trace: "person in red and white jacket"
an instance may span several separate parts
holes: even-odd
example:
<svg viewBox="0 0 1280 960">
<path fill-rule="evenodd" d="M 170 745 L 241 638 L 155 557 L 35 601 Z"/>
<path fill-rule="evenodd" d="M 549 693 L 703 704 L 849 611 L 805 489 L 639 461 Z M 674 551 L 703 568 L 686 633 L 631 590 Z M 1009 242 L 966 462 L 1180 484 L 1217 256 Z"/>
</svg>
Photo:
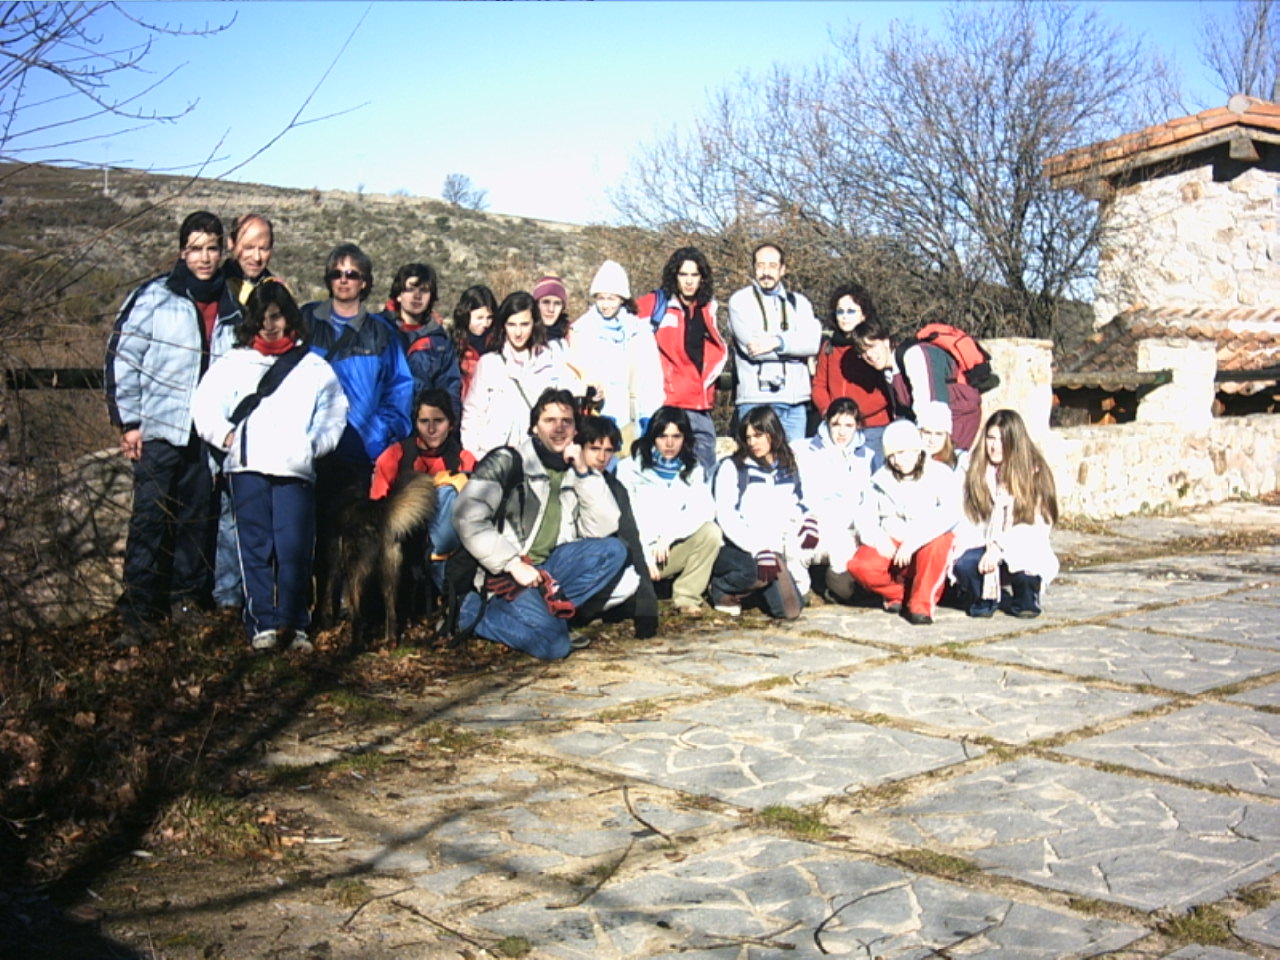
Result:
<svg viewBox="0 0 1280 960">
<path fill-rule="evenodd" d="M 724 340 L 717 327 L 712 270 L 704 254 L 695 247 L 682 247 L 675 251 L 664 266 L 660 288 L 640 298 L 637 304 L 637 316 L 654 330 L 662 372 L 665 405 L 685 410 L 693 430 L 695 453 L 705 475 L 711 477 L 715 464 L 715 430 L 711 414 L 714 407 L 716 382 L 727 361 L 728 351 Z"/>
</svg>

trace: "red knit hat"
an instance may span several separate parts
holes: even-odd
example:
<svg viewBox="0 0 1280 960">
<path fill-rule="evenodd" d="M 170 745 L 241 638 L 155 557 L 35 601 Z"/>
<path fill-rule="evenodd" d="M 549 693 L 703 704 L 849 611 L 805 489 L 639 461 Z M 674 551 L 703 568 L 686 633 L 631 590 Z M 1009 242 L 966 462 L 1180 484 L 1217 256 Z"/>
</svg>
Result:
<svg viewBox="0 0 1280 960">
<path fill-rule="evenodd" d="M 552 275 L 546 275 L 539 280 L 532 291 L 532 295 L 535 301 L 551 296 L 557 297 L 562 301 L 567 303 L 567 293 L 564 283 L 559 277 Z"/>
</svg>

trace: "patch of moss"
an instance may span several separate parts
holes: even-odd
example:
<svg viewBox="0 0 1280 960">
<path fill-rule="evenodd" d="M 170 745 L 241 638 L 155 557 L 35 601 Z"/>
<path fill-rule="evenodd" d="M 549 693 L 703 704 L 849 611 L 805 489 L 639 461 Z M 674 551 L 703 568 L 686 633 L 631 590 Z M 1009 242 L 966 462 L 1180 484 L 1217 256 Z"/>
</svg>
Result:
<svg viewBox="0 0 1280 960">
<path fill-rule="evenodd" d="M 830 836 L 831 830 L 816 813 L 810 810 L 803 810 L 781 805 L 772 805 L 762 809 L 756 816 L 757 823 L 767 829 L 780 829 L 792 835 L 806 839 L 823 840 Z"/>
<path fill-rule="evenodd" d="M 960 877 L 978 872 L 978 866 L 971 861 L 957 856 L 919 848 L 904 851 L 896 856 L 897 860 L 911 870 L 936 876 L 951 878 Z"/>
<path fill-rule="evenodd" d="M 1218 908 L 1208 905 L 1200 905 L 1183 914 L 1171 918 L 1162 923 L 1159 928 L 1165 935 L 1183 942 L 1207 945 L 1221 944 L 1232 939 L 1227 916 Z"/>
</svg>

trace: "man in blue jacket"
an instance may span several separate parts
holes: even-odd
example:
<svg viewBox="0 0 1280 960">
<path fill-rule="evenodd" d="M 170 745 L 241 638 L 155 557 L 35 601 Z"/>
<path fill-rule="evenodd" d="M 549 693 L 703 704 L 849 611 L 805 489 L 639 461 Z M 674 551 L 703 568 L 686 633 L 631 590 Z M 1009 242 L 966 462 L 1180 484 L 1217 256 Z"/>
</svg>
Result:
<svg viewBox="0 0 1280 960">
<path fill-rule="evenodd" d="M 166 614 L 180 620 L 208 607 L 212 568 L 211 552 L 215 517 L 209 461 L 193 428 L 191 405 L 196 386 L 211 362 L 231 347 L 241 314 L 220 267 L 224 243 L 224 227 L 214 214 L 201 211 L 186 216 L 179 230 L 180 255 L 172 270 L 137 287 L 120 310 L 109 341 L 104 372 L 110 421 L 121 431 L 120 450 L 133 464 L 134 495 L 124 558 L 124 591 L 119 603 L 125 627 L 115 645 L 137 646 L 152 638 Z"/>
</svg>

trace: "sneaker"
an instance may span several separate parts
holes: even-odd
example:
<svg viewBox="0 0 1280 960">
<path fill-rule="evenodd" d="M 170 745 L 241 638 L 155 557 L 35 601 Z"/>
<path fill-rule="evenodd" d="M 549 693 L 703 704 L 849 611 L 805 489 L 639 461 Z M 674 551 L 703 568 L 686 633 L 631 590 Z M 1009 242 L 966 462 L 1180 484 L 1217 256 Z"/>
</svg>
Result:
<svg viewBox="0 0 1280 960">
<path fill-rule="evenodd" d="M 675 610 L 677 614 L 683 617 L 694 619 L 701 619 L 707 610 L 700 604 L 698 605 L 688 604 L 686 605 L 676 605 Z"/>
<path fill-rule="evenodd" d="M 310 641 L 305 631 L 297 630 L 294 634 L 293 638 L 288 648 L 292 652 L 310 653 L 314 651 L 314 646 Z"/>
<path fill-rule="evenodd" d="M 739 603 L 732 602 L 727 599 L 718 603 L 714 604 L 713 611 L 732 617 L 738 617 L 742 614 L 742 609 Z"/>
<path fill-rule="evenodd" d="M 782 605 L 782 619 L 789 620 L 796 620 L 800 615 L 804 606 L 803 599 L 793 578 L 785 566 L 781 566 L 776 582 Z"/>
<path fill-rule="evenodd" d="M 278 640 L 277 630 L 271 629 L 257 632 L 253 637 L 251 641 L 251 648 L 255 650 L 272 650 L 277 646 Z"/>
<path fill-rule="evenodd" d="M 990 618 L 994 616 L 999 604 L 998 600 L 980 600 L 970 605 L 967 612 L 969 617 L 980 618 Z"/>
<path fill-rule="evenodd" d="M 905 614 L 905 618 L 907 622 L 913 625 L 930 625 L 934 622 L 932 618 L 929 614 L 908 610 Z"/>
<path fill-rule="evenodd" d="M 1014 605 L 1010 609 L 1011 615 L 1017 618 L 1024 619 L 1031 619 L 1038 618 L 1042 611 L 1037 607 L 1022 607 Z"/>
<path fill-rule="evenodd" d="M 902 603 L 898 602 L 890 602 L 886 601 L 883 606 L 886 613 L 897 615 L 901 613 L 903 609 Z"/>
<path fill-rule="evenodd" d="M 569 636 L 569 643 L 572 650 L 580 650 L 588 648 L 592 642 L 592 638 L 583 634 L 571 633 Z"/>
</svg>

